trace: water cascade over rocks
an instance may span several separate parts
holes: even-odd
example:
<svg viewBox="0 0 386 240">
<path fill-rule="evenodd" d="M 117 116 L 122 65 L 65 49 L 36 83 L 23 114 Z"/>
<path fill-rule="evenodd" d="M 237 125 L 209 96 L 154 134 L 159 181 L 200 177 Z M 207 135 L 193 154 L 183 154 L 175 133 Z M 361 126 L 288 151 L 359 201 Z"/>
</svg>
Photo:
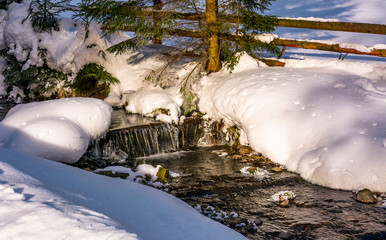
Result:
<svg viewBox="0 0 386 240">
<path fill-rule="evenodd" d="M 145 117 L 135 114 L 128 114 L 123 110 L 114 110 L 110 129 L 105 136 L 92 142 L 91 143 L 87 152 L 84 156 L 86 161 L 88 160 L 100 167 L 118 163 L 124 163 L 131 159 L 165 153 L 174 152 L 186 147 L 223 145 L 232 144 L 232 139 L 227 138 L 225 132 L 222 131 L 223 125 L 216 122 L 211 122 L 198 117 L 192 117 L 186 118 L 184 122 L 177 126 L 172 124 L 156 121 L 152 118 Z"/>
<path fill-rule="evenodd" d="M 93 152 L 95 157 L 123 159 L 140 157 L 163 153 L 175 151 L 179 148 L 178 132 L 179 133 L 178 128 L 168 123 L 161 123 L 157 124 L 152 124 L 113 130 L 109 131 L 104 138 L 99 139 L 92 144 Z"/>
<path fill-rule="evenodd" d="M 113 116 L 112 123 L 109 130 L 104 137 L 94 141 L 90 145 L 88 153 L 86 155 L 87 157 L 103 159 L 112 159 L 119 162 L 128 159 L 175 151 L 179 149 L 179 129 L 171 124 L 167 123 L 156 122 L 152 119 L 133 114 L 127 114 L 122 110 L 115 110 Z"/>
</svg>

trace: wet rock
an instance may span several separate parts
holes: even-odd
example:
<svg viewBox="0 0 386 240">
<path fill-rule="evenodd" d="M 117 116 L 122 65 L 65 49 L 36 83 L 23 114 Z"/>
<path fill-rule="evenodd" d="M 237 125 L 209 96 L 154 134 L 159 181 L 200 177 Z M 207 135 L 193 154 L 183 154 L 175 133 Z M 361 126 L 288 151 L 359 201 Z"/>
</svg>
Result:
<svg viewBox="0 0 386 240">
<path fill-rule="evenodd" d="M 246 146 L 241 146 L 239 150 L 238 150 L 241 155 L 246 155 L 252 153 L 252 149 L 250 147 Z"/>
<path fill-rule="evenodd" d="M 240 155 L 233 155 L 233 160 L 241 160 L 242 158 L 242 156 Z"/>
<path fill-rule="evenodd" d="M 250 167 L 246 170 L 251 174 L 253 174 L 257 172 L 257 168 L 255 167 Z"/>
<path fill-rule="evenodd" d="M 291 234 L 288 232 L 282 232 L 277 236 L 281 239 L 287 239 L 291 237 Z"/>
<path fill-rule="evenodd" d="M 263 224 L 262 220 L 258 218 L 257 217 L 254 221 L 257 226 L 259 226 Z"/>
<path fill-rule="evenodd" d="M 244 218 L 231 218 L 233 219 L 228 219 L 226 223 L 229 224 L 230 227 L 237 228 L 243 228 L 247 226 L 248 224 L 248 219 Z"/>
<path fill-rule="evenodd" d="M 130 175 L 127 173 L 116 172 L 110 171 L 97 171 L 99 172 L 95 172 L 95 173 L 106 176 L 110 177 L 119 178 L 125 179 Z"/>
<path fill-rule="evenodd" d="M 157 174 L 156 175 L 159 181 L 164 182 L 168 182 L 170 177 L 170 175 L 169 170 L 166 169 L 162 167 L 161 166 L 158 170 Z"/>
<path fill-rule="evenodd" d="M 267 159 L 260 154 L 255 154 L 251 155 L 251 158 L 255 161 L 263 163 L 265 163 Z"/>
<path fill-rule="evenodd" d="M 323 224 L 319 222 L 299 222 L 293 226 L 293 229 L 298 232 L 309 231 L 313 229 L 315 229 L 319 228 L 323 226 Z"/>
<path fill-rule="evenodd" d="M 274 167 L 270 170 L 273 172 L 278 173 L 280 173 L 284 170 L 282 168 L 278 167 Z"/>
<path fill-rule="evenodd" d="M 284 199 L 286 200 L 281 201 L 279 205 L 281 207 L 285 207 L 286 208 L 290 207 L 290 201 L 288 199 Z"/>
<path fill-rule="evenodd" d="M 365 188 L 358 191 L 357 192 L 355 196 L 355 200 L 360 202 L 365 203 L 372 204 L 377 202 L 377 200 L 374 196 L 374 195 L 369 189 Z"/>
<path fill-rule="evenodd" d="M 314 206 L 310 203 L 304 202 L 299 201 L 294 203 L 297 205 L 295 206 L 299 207 L 308 208 Z"/>
</svg>

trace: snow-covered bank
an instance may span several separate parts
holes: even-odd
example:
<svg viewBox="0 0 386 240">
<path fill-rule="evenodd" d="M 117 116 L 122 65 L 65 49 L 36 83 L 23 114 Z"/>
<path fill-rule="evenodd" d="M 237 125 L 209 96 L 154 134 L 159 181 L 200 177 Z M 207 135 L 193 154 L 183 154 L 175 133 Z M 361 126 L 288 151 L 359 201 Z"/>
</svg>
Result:
<svg viewBox="0 0 386 240">
<path fill-rule="evenodd" d="M 1 204 L 0 213 L 0 239 L 162 239 L 245 239 L 242 235 L 202 215 L 182 201 L 161 191 L 125 180 L 109 178 L 58 163 L 0 148 L 0 200 Z"/>
<path fill-rule="evenodd" d="M 18 105 L 10 110 L 3 121 L 0 122 L 0 147 L 6 148 L 32 155 L 56 161 L 69 162 L 76 162 L 85 152 L 88 146 L 90 139 L 94 139 L 103 135 L 108 129 L 110 125 L 112 112 L 111 106 L 101 100 L 89 98 L 64 98 L 62 99 L 31 103 Z"/>
<path fill-rule="evenodd" d="M 368 76 L 378 76 L 379 79 L 365 79 L 366 71 L 362 69 L 362 76 L 329 67 L 304 67 L 266 68 L 258 67 L 256 61 L 247 56 L 243 56 L 237 69 L 231 74 L 225 71 L 206 77 L 202 80 L 203 87 L 199 95 L 200 101 L 199 106 L 201 111 L 206 112 L 208 116 L 214 119 L 224 119 L 229 125 L 238 124 L 246 134 L 247 140 L 254 150 L 261 152 L 275 162 L 285 165 L 290 170 L 300 173 L 302 177 L 314 183 L 330 187 L 349 190 L 366 187 L 376 191 L 386 191 L 386 150 L 385 146 L 386 136 L 386 114 L 381 110 L 386 108 L 386 92 L 381 89 L 383 82 L 374 83 L 370 80 L 383 80 L 386 66 L 379 64 L 378 75 L 368 70 Z"/>
</svg>

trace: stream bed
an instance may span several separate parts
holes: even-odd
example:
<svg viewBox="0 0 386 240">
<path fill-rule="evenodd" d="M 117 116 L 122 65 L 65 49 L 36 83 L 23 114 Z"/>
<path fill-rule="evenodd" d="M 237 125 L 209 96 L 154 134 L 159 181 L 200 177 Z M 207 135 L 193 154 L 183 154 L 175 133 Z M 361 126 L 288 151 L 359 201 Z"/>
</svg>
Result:
<svg viewBox="0 0 386 240">
<path fill-rule="evenodd" d="M 250 239 L 386 239 L 386 209 L 381 206 L 382 200 L 375 204 L 366 204 L 355 201 L 353 192 L 335 190 L 311 184 L 305 181 L 297 174 L 284 170 L 278 173 L 272 172 L 273 164 L 269 162 L 254 161 L 244 162 L 237 160 L 226 154 L 227 146 L 219 146 L 215 147 L 199 147 L 192 150 L 135 159 L 126 166 L 134 168 L 139 164 L 147 163 L 154 166 L 161 165 L 173 172 L 178 173 L 182 176 L 170 180 L 169 193 L 181 199 L 204 214 L 212 217 L 240 232 Z M 281 191 L 292 191 L 297 197 L 284 208 L 272 200 L 271 196 Z M 263 178 L 245 175 L 240 170 L 248 165 L 264 169 L 267 173 Z"/>
</svg>

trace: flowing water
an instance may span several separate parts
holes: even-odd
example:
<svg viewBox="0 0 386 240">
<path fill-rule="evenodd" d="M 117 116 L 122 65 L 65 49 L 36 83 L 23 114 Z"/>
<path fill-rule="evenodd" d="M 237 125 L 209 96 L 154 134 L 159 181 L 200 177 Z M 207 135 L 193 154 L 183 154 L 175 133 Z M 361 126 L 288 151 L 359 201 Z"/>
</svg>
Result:
<svg viewBox="0 0 386 240">
<path fill-rule="evenodd" d="M 154 166 L 161 165 L 171 171 L 179 173 L 181 177 L 173 179 L 170 183 L 169 192 L 194 207 L 199 204 L 203 212 L 206 208 L 207 215 L 217 218 L 225 224 L 242 233 L 249 239 L 386 239 L 386 209 L 381 207 L 381 202 L 371 205 L 355 202 L 353 192 L 335 190 L 314 185 L 305 181 L 297 174 L 285 171 L 278 173 L 271 172 L 273 164 L 254 161 L 243 163 L 239 160 L 234 160 L 231 156 L 222 154 L 225 147 L 199 147 L 191 151 L 183 151 L 176 153 L 136 159 L 130 162 L 128 166 L 134 168 L 137 164 L 146 163 Z M 271 200 L 271 196 L 277 192 L 291 190 L 296 196 L 295 200 L 287 207 L 281 207 L 278 203 Z M 244 175 L 239 170 L 246 166 L 254 166 L 264 169 L 269 173 L 263 179 Z M 229 216 L 231 212 L 238 213 L 238 218 L 227 218 L 219 217 L 214 212 L 218 213 L 225 212 Z M 209 208 L 214 207 L 214 211 Z"/>
<path fill-rule="evenodd" d="M 335 190 L 318 186 L 305 181 L 297 174 L 284 170 L 278 173 L 272 171 L 274 164 L 268 161 L 254 160 L 245 161 L 237 160 L 227 153 L 231 151 L 230 147 L 224 146 L 187 148 L 184 146 L 207 143 L 213 143 L 213 139 L 207 136 L 198 141 L 196 136 L 203 136 L 202 131 L 196 123 L 179 128 L 135 115 L 127 115 L 122 111 L 115 111 L 110 132 L 102 139 L 93 143 L 88 153 L 78 166 L 94 168 L 113 164 L 126 166 L 134 169 L 139 164 L 146 163 L 154 166 L 161 165 L 173 172 L 180 173 L 180 177 L 171 179 L 168 187 L 169 193 L 183 200 L 202 213 L 223 223 L 240 232 L 250 239 L 386 239 L 386 209 L 381 206 L 383 200 L 380 197 L 377 204 L 365 204 L 355 201 L 353 192 Z M 292 191 L 297 197 L 284 208 L 270 198 L 275 193 L 287 190 Z M 256 177 L 252 175 L 245 175 L 240 170 L 247 166 L 251 166 L 265 170 L 263 175 Z M 11 104 L 0 102 L 0 121 L 4 116 Z M 217 136 L 215 143 L 225 142 Z"/>
<path fill-rule="evenodd" d="M 88 157 L 105 159 L 113 158 L 118 160 L 129 159 L 163 153 L 177 151 L 179 147 L 178 135 L 179 133 L 179 129 L 171 124 L 157 122 L 149 118 L 145 118 L 134 114 L 129 115 L 125 114 L 124 110 L 116 110 L 113 115 L 112 122 L 109 130 L 104 137 L 92 142 L 88 152 Z"/>
<path fill-rule="evenodd" d="M 14 105 L 15 107 L 15 103 L 12 101 L 5 101 L 4 99 L 0 99 L 0 121 L 3 120 L 10 108 L 11 109 Z"/>
</svg>

